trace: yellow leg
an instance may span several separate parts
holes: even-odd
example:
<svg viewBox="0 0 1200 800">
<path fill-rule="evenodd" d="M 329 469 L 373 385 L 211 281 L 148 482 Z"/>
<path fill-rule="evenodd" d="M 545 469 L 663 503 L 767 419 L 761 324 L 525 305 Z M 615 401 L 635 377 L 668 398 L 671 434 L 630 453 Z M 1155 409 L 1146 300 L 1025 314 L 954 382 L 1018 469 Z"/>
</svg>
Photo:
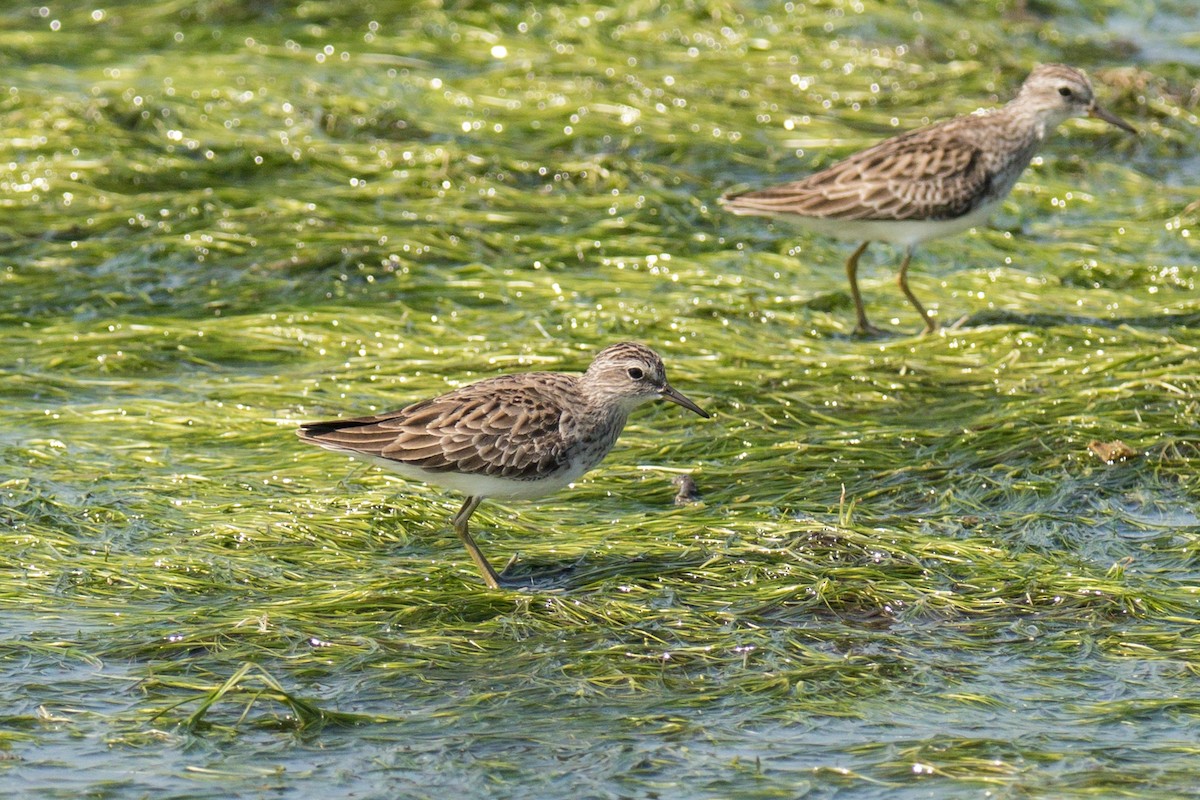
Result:
<svg viewBox="0 0 1200 800">
<path fill-rule="evenodd" d="M 453 519 L 453 526 L 479 570 L 486 585 L 492 589 L 500 589 L 499 577 L 482 553 L 469 533 L 467 522 L 484 498 L 471 496 L 467 498 L 463 505 Z"/>
<path fill-rule="evenodd" d="M 856 334 L 863 335 L 876 335 L 883 332 L 870 324 L 867 318 L 863 301 L 859 289 L 857 279 L 857 270 L 859 258 L 871 242 L 865 241 L 855 250 L 846 262 L 846 271 L 849 282 L 852 298 L 855 305 L 857 319 Z"/>
<path fill-rule="evenodd" d="M 921 315 L 926 326 L 925 333 L 933 333 L 937 328 L 937 323 L 929 314 L 912 292 L 908 285 L 907 278 L 907 273 L 914 248 L 908 247 L 899 270 L 897 280 L 900 288 L 909 301 Z"/>
</svg>

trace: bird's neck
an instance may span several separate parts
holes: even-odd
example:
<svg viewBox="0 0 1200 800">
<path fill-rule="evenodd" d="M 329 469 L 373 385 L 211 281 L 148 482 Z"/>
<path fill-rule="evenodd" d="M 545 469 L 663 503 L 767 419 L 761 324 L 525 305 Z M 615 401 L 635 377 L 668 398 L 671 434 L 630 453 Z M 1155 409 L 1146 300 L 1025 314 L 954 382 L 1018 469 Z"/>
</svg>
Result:
<svg viewBox="0 0 1200 800">
<path fill-rule="evenodd" d="M 605 429 L 610 428 L 615 429 L 614 438 L 621 432 L 628 420 L 632 408 L 622 403 L 610 403 L 596 402 L 588 410 L 588 414 L 594 419 L 603 420 Z"/>
<path fill-rule="evenodd" d="M 1015 123 L 1022 130 L 1027 132 L 1030 138 L 1039 143 L 1063 121 L 1066 117 L 1055 113 L 1046 109 L 1033 106 L 1018 97 L 996 112 L 1004 115 Z"/>
<path fill-rule="evenodd" d="M 601 382 L 589 383 L 589 376 L 585 373 L 580 379 L 579 390 L 577 397 L 578 407 L 573 410 L 577 419 L 603 420 L 605 428 L 613 427 L 618 435 L 624 426 L 630 413 L 640 402 L 608 392 Z"/>
<path fill-rule="evenodd" d="M 566 432 L 569 437 L 579 442 L 578 452 L 575 458 L 580 461 L 585 469 L 589 469 L 601 460 L 612 449 L 623 430 L 628 418 L 628 412 L 612 405 L 581 405 L 571 416 L 570 428 Z"/>
</svg>

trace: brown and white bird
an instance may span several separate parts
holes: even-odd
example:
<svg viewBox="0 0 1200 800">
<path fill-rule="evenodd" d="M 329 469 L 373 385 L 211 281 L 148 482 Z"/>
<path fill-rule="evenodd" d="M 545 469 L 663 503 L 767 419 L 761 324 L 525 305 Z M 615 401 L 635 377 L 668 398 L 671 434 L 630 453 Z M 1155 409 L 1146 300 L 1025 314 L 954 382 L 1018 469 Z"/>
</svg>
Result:
<svg viewBox="0 0 1200 800">
<path fill-rule="evenodd" d="M 490 566 L 468 531 L 468 520 L 485 498 L 530 499 L 542 497 L 569 485 L 598 464 L 613 447 L 633 409 L 650 400 L 668 399 L 708 419 L 709 415 L 667 382 L 664 364 L 656 352 L 640 343 L 623 342 L 601 349 L 583 375 L 537 372 L 500 376 L 473 383 L 443 395 L 388 413 L 304 424 L 297 432 L 303 441 L 374 463 L 406 477 L 464 493 L 467 497 L 452 523 L 490 589 L 500 588 L 501 576 Z"/>
<path fill-rule="evenodd" d="M 1098 105 L 1091 83 L 1083 72 L 1065 65 L 1041 65 L 1030 73 L 1015 98 L 1003 107 L 943 121 L 883 141 L 804 179 L 755 191 L 725 194 L 720 203 L 734 214 L 774 217 L 825 235 L 861 243 L 845 263 L 857 317 L 856 334 L 880 333 L 867 319 L 857 280 L 858 260 L 872 240 L 904 247 L 904 255 L 898 274 L 898 286 L 925 322 L 927 333 L 936 330 L 936 322 L 908 287 L 907 273 L 914 248 L 922 242 L 959 232 L 984 222 L 1008 194 L 1048 134 L 1065 119 L 1086 115 L 1103 120 L 1131 133 L 1136 131 L 1125 121 Z"/>
</svg>

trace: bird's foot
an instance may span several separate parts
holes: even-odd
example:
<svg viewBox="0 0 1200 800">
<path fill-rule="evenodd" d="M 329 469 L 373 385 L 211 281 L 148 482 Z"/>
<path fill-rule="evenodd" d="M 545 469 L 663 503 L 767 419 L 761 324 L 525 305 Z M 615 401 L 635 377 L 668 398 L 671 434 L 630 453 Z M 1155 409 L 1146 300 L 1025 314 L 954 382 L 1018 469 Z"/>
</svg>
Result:
<svg viewBox="0 0 1200 800">
<path fill-rule="evenodd" d="M 945 327 L 946 330 L 951 331 L 955 331 L 959 330 L 968 324 L 970 315 L 964 314 L 951 324 Z"/>
<path fill-rule="evenodd" d="M 853 335 L 858 338 L 873 339 L 886 337 L 891 335 L 889 331 L 875 326 L 866 321 L 860 321 L 854 330 Z"/>
<path fill-rule="evenodd" d="M 563 580 L 571 575 L 575 569 L 575 565 L 559 566 L 552 565 L 548 566 L 530 564 L 518 565 L 519 554 L 514 554 L 497 574 L 498 589 L 507 590 L 546 592 L 563 591 Z"/>
</svg>

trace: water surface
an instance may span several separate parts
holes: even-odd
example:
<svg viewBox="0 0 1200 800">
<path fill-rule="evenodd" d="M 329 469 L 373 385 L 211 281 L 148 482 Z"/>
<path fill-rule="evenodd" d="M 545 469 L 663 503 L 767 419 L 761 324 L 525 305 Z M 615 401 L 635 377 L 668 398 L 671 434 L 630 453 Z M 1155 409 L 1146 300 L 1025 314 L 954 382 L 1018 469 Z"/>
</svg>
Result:
<svg viewBox="0 0 1200 800">
<path fill-rule="evenodd" d="M 0 788 L 11 797 L 735 797 L 890 798 L 1192 796 L 1197 752 L 1197 376 L 1197 18 L 1191 4 L 661 3 L 560 5 L 126 2 L 93 8 L 69 3 L 1 12 L 0 60 L 10 81 L 2 103 L 0 356 Z M 673 383 L 716 416 L 703 422 L 671 406 L 639 410 L 610 459 L 573 488 L 536 504 L 487 503 L 474 518 L 486 553 L 540 579 L 528 592 L 486 592 L 448 524 L 459 500 L 300 445 L 292 433 L 299 421 L 391 408 L 484 376 L 523 369 L 581 370 L 599 347 L 628 337 L 662 351 Z M 718 210 L 725 189 L 795 178 L 899 130 L 1008 99 L 1035 62 L 1066 61 L 1090 71 L 1103 102 L 1141 130 L 1135 139 L 1095 121 L 1065 124 L 989 226 L 924 248 L 912 284 L 952 329 L 928 338 L 892 282 L 897 254 L 876 246 L 863 261 L 863 288 L 874 320 L 896 331 L 880 341 L 854 340 L 842 244 Z M 672 477 L 693 473 L 704 502 L 676 508 Z M 1088 446 L 1117 439 L 1137 455 L 1107 465 Z"/>
</svg>

